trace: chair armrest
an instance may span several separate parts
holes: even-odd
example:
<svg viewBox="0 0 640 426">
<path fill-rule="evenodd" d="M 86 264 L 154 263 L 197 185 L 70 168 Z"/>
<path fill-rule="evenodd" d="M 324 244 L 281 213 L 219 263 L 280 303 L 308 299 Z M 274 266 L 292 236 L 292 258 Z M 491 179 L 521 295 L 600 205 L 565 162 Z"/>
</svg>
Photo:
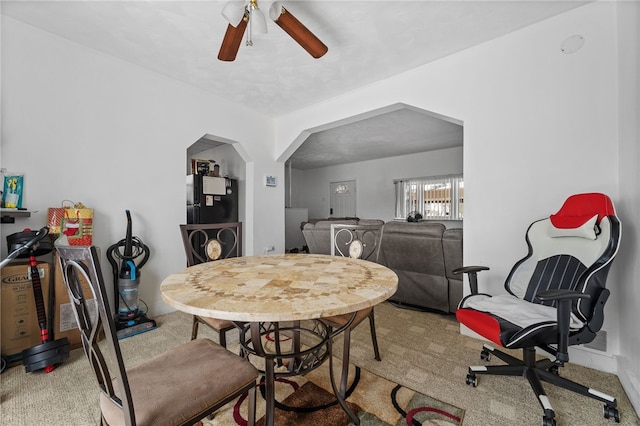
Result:
<svg viewBox="0 0 640 426">
<path fill-rule="evenodd" d="M 568 349 L 569 343 L 570 323 L 570 319 L 572 303 L 580 299 L 590 299 L 591 295 L 571 290 L 555 289 L 541 292 L 534 297 L 540 301 L 558 301 L 557 310 L 558 344 L 556 358 L 556 364 L 562 365 L 569 360 Z"/>
<path fill-rule="evenodd" d="M 552 290 L 548 290 L 538 293 L 535 297 L 542 302 L 547 301 L 559 301 L 568 300 L 591 299 L 591 295 L 575 291 L 562 289 L 554 289 Z"/>
<path fill-rule="evenodd" d="M 489 268 L 485 266 L 467 266 L 465 267 L 457 268 L 450 271 L 454 274 L 468 273 L 469 282 L 471 294 L 478 294 L 477 279 L 477 273 L 484 270 L 489 270 Z"/>
<path fill-rule="evenodd" d="M 452 270 L 452 273 L 456 274 L 478 272 L 485 270 L 489 270 L 489 268 L 485 266 L 467 266 L 458 268 Z"/>
</svg>

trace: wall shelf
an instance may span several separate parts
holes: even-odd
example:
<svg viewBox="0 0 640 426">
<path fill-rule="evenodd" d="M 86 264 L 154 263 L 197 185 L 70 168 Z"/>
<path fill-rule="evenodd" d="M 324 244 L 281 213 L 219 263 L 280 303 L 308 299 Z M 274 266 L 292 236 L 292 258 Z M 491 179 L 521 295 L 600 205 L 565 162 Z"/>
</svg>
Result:
<svg viewBox="0 0 640 426">
<path fill-rule="evenodd" d="M 0 215 L 1 223 L 15 223 L 15 217 L 31 217 L 31 212 L 26 210 L 22 210 L 5 208 L 0 208 Z"/>
</svg>

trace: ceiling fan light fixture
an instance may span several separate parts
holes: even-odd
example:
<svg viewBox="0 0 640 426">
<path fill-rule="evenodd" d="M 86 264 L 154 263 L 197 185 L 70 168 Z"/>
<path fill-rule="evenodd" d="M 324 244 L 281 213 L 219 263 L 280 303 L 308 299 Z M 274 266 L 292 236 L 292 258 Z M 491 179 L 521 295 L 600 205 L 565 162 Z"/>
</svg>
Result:
<svg viewBox="0 0 640 426">
<path fill-rule="evenodd" d="M 231 0 L 223 6 L 222 15 L 229 23 L 217 58 L 222 61 L 235 61 L 242 39 L 246 35 L 246 46 L 253 46 L 253 34 L 267 34 L 267 20 L 258 5 L 258 0 Z M 314 58 L 319 58 L 328 52 L 328 47 L 321 41 L 305 26 L 288 11 L 280 2 L 276 1 L 271 6 L 269 12 L 270 18 L 279 26 Z"/>
<path fill-rule="evenodd" d="M 256 0 L 251 0 L 249 5 L 250 21 L 251 29 L 252 33 L 257 34 L 267 34 L 267 24 L 266 19 L 263 13 L 259 8 Z"/>
<path fill-rule="evenodd" d="M 328 47 L 320 40 L 305 26 L 296 18 L 279 2 L 273 2 L 269 10 L 270 18 L 286 32 L 302 47 L 314 58 L 319 58 L 328 52 Z"/>
<path fill-rule="evenodd" d="M 231 26 L 237 27 L 240 22 L 245 14 L 245 3 L 246 2 L 242 1 L 233 0 L 226 3 L 222 10 L 222 15 L 227 21 Z"/>
</svg>

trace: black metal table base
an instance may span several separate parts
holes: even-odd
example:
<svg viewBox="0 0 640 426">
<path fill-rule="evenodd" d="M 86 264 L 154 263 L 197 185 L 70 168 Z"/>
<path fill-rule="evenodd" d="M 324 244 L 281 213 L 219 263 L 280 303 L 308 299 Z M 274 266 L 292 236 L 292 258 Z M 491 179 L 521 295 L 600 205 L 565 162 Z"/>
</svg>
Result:
<svg viewBox="0 0 640 426">
<path fill-rule="evenodd" d="M 336 384 L 333 370 L 332 339 L 351 325 L 351 321 L 344 327 L 333 331 L 323 322 L 317 318 L 313 320 L 282 322 L 266 322 L 236 323 L 240 330 L 240 344 L 246 357 L 256 356 L 264 360 L 265 394 L 266 406 L 265 425 L 274 426 L 275 404 L 275 382 L 277 378 L 303 375 L 319 367 L 329 358 L 329 371 L 332 388 L 338 402 L 354 424 L 359 425 L 359 419 L 346 404 L 345 395 L 340 392 Z M 266 348 L 262 340 L 273 340 L 273 348 Z M 292 340 L 286 349 L 282 343 L 282 338 Z M 348 363 L 348 359 L 342 361 Z"/>
</svg>

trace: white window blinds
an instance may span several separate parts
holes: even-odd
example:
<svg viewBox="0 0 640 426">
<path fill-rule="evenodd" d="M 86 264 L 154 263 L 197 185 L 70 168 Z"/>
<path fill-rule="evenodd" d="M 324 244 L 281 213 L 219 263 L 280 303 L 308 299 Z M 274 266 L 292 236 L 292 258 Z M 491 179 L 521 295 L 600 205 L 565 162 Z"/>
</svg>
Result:
<svg viewBox="0 0 640 426">
<path fill-rule="evenodd" d="M 442 220 L 463 220 L 464 214 L 464 184 L 462 175 L 449 175 L 444 176 L 417 178 L 398 180 L 394 181 L 396 192 L 396 219 L 405 219 L 409 216 L 421 215 L 423 219 Z"/>
</svg>

